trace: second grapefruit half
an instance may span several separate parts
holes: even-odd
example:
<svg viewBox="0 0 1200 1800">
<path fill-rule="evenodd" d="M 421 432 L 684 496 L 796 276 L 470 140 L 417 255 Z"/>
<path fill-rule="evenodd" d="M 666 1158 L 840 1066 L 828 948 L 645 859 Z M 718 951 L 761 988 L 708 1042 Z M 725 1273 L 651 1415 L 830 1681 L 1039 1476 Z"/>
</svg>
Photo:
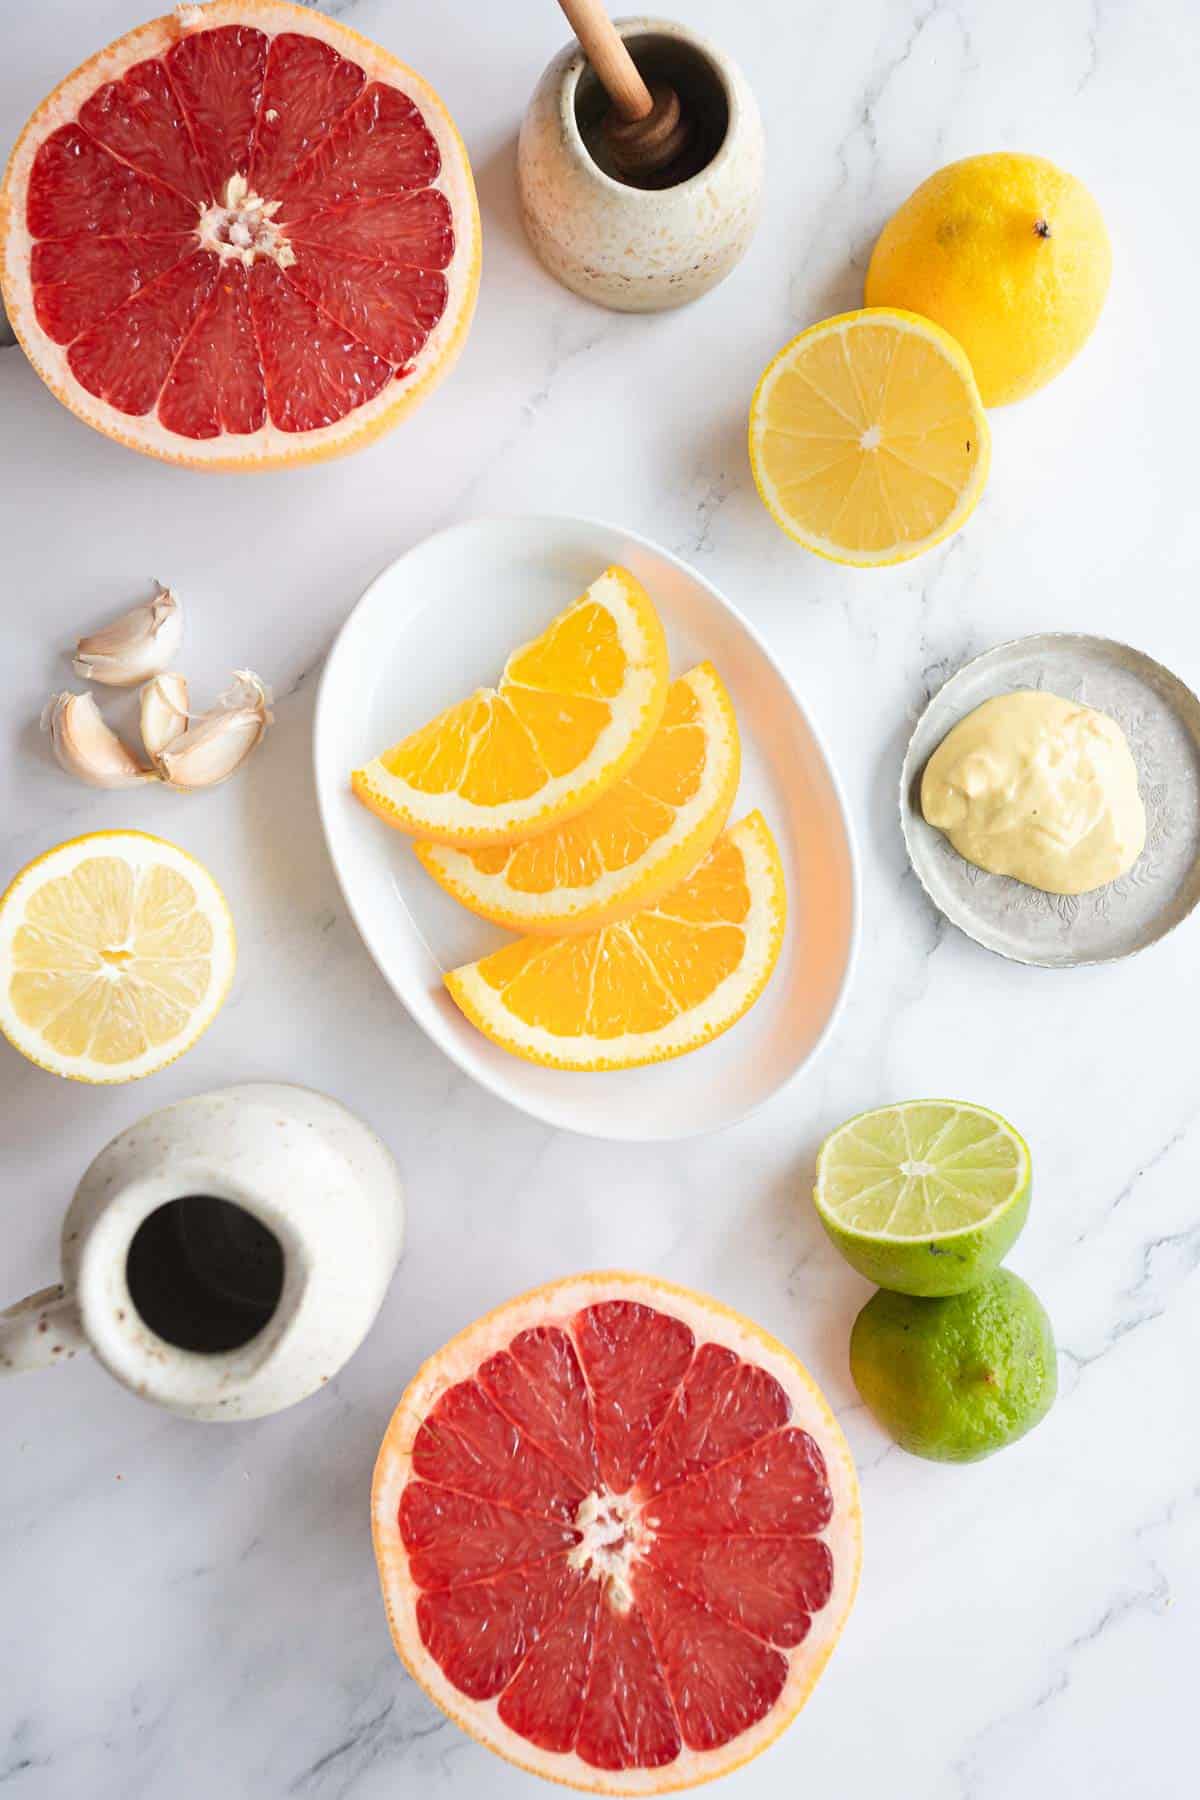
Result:
<svg viewBox="0 0 1200 1800">
<path fill-rule="evenodd" d="M 829 1657 L 854 1598 L 860 1559 L 860 1513 L 855 1473 L 841 1430 L 808 1372 L 783 1345 L 717 1302 L 650 1277 L 608 1271 L 561 1280 L 511 1301 L 464 1331 L 420 1369 L 393 1415 L 376 1463 L 372 1531 L 394 1643 L 413 1675 L 449 1715 L 486 1746 L 534 1773 L 597 1793 L 627 1795 L 679 1790 L 727 1772 L 766 1747 L 798 1713 Z"/>
</svg>

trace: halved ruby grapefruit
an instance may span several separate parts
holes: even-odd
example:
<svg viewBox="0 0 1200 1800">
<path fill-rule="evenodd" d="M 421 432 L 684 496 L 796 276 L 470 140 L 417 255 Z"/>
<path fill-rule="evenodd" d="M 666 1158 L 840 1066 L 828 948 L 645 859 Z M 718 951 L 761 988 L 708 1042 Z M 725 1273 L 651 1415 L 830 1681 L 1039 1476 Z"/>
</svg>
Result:
<svg viewBox="0 0 1200 1800">
<path fill-rule="evenodd" d="M 721 1775 L 764 1749 L 797 1714 L 829 1657 L 855 1595 L 860 1559 L 860 1513 L 854 1468 L 841 1431 L 808 1372 L 782 1344 L 717 1302 L 650 1277 L 608 1272 L 568 1278 L 513 1300 L 464 1331 L 422 1367 L 395 1410 L 380 1452 L 373 1486 L 373 1533 L 393 1642 L 412 1674 L 449 1715 L 489 1748 L 536 1774 L 602 1794 L 664 1793 Z"/>
<path fill-rule="evenodd" d="M 465 338 L 477 292 L 480 257 L 478 209 L 467 155 L 449 114 L 431 88 L 401 62 L 335 20 L 281 0 L 212 0 L 187 6 L 126 35 L 71 74 L 38 109 L 17 142 L 0 193 L 0 280 L 10 321 L 39 375 L 76 415 L 124 444 L 167 460 L 216 468 L 277 466 L 356 448 L 396 422 L 448 370 Z"/>
</svg>

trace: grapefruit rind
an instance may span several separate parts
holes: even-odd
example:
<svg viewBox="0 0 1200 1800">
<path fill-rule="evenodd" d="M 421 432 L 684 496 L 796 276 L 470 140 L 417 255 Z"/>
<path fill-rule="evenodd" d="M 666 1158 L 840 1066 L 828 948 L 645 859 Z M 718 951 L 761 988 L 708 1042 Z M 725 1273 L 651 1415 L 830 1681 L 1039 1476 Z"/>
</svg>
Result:
<svg viewBox="0 0 1200 1800">
<path fill-rule="evenodd" d="M 680 677 L 699 707 L 698 721 L 705 735 L 705 765 L 695 793 L 678 808 L 673 826 L 634 861 L 607 871 L 587 886 L 556 886 L 538 894 L 513 888 L 506 867 L 493 874 L 479 868 L 465 851 L 429 840 L 415 843 L 414 851 L 430 876 L 455 900 L 477 914 L 513 931 L 551 935 L 596 929 L 622 919 L 658 899 L 688 875 L 710 849 L 724 826 L 739 783 L 740 753 L 736 719 L 727 691 L 712 665 L 705 662 Z M 590 814 L 577 815 L 575 827 L 588 826 Z M 636 763 L 625 780 L 637 782 L 638 770 Z"/>
<path fill-rule="evenodd" d="M 832 1653 L 855 1598 L 861 1569 L 861 1508 L 855 1467 L 842 1430 L 808 1370 L 779 1340 L 720 1302 L 655 1277 L 620 1271 L 600 1271 L 544 1285 L 505 1303 L 460 1333 L 420 1368 L 391 1416 L 376 1463 L 372 1487 L 372 1531 L 387 1618 L 396 1653 L 425 1693 L 457 1724 L 480 1743 L 526 1771 L 569 1787 L 604 1795 L 640 1795 L 676 1792 L 723 1776 L 760 1754 L 784 1731 L 804 1706 Z M 586 1763 L 575 1753 L 544 1752 L 504 1724 L 495 1701 L 471 1701 L 452 1684 L 421 1642 L 415 1609 L 419 1590 L 409 1576 L 407 1555 L 397 1523 L 400 1499 L 412 1472 L 412 1449 L 422 1422 L 444 1389 L 473 1375 L 485 1358 L 505 1348 L 521 1330 L 566 1320 L 585 1307 L 610 1298 L 633 1301 L 677 1316 L 691 1328 L 698 1343 L 713 1342 L 764 1369 L 781 1384 L 793 1407 L 789 1423 L 809 1432 L 822 1451 L 834 1504 L 831 1522 L 823 1534 L 833 1553 L 834 1585 L 827 1605 L 814 1616 L 807 1638 L 789 1655 L 790 1669 L 780 1698 L 762 1720 L 714 1752 L 697 1752 L 684 1747 L 674 1761 L 663 1767 L 606 1771 Z"/>
<path fill-rule="evenodd" d="M 607 1037 L 585 1035 L 565 1037 L 519 1019 L 504 1007 L 501 992 L 489 984 L 473 963 L 447 973 L 445 984 L 460 1010 L 479 1030 L 505 1050 L 548 1068 L 596 1072 L 622 1070 L 681 1057 L 716 1039 L 738 1022 L 760 998 L 775 968 L 782 947 L 787 915 L 786 885 L 778 850 L 762 815 L 756 811 L 734 825 L 716 845 L 732 842 L 742 854 L 751 903 L 744 922 L 745 950 L 736 968 L 719 982 L 705 1000 L 654 1031 Z M 670 895 L 660 903 L 669 913 Z"/>
<path fill-rule="evenodd" d="M 628 571 L 613 566 L 598 578 L 560 619 L 583 605 L 602 606 L 612 618 L 626 662 L 624 683 L 611 703 L 611 716 L 584 759 L 566 774 L 551 776 L 530 796 L 485 806 L 452 791 L 424 793 L 387 768 L 388 751 L 352 773 L 351 785 L 358 798 L 387 823 L 405 833 L 467 848 L 522 841 L 586 810 L 637 762 L 660 723 L 669 683 L 669 661 L 664 631 L 647 593 Z M 511 653 L 506 668 L 515 664 L 532 646 L 523 644 Z"/>
<path fill-rule="evenodd" d="M 85 423 L 127 447 L 169 462 L 222 471 L 263 469 L 317 461 L 361 448 L 392 427 L 426 397 L 454 365 L 465 341 L 477 298 L 481 258 L 481 229 L 477 198 L 466 150 L 453 120 L 435 91 L 407 65 L 341 22 L 286 0 L 210 0 L 201 8 L 181 8 L 123 36 L 76 68 L 37 108 L 17 140 L 0 186 L 0 289 L 8 319 L 32 366 L 57 398 Z M 68 366 L 68 345 L 55 343 L 42 329 L 35 315 L 30 270 L 32 239 L 25 221 L 25 197 L 33 160 L 51 132 L 75 118 L 83 102 L 103 83 L 120 78 L 135 62 L 160 55 L 180 40 L 183 12 L 196 12 L 199 30 L 242 23 L 267 32 L 293 31 L 319 39 L 363 68 L 367 76 L 406 93 L 418 107 L 441 152 L 442 167 L 435 183 L 450 201 L 456 237 L 455 254 L 444 273 L 450 290 L 446 308 L 420 353 L 412 376 L 388 383 L 381 392 L 331 425 L 295 432 L 283 431 L 268 420 L 255 432 L 193 439 L 165 429 L 153 414 L 132 417 L 85 389 Z"/>
<path fill-rule="evenodd" d="M 136 867 L 161 864 L 184 876 L 193 887 L 207 917 L 222 927 L 214 932 L 210 985 L 177 1038 L 159 1048 L 152 1047 L 135 1060 L 115 1066 L 85 1057 L 56 1058 L 40 1034 L 16 1017 L 9 1001 L 7 983 L 0 990 L 0 1031 L 23 1057 L 49 1073 L 90 1085 L 119 1085 L 151 1075 L 170 1065 L 195 1044 L 219 1014 L 231 986 L 236 966 L 236 933 L 225 895 L 203 865 L 183 850 L 156 835 L 133 830 L 92 832 L 51 848 L 19 871 L 0 898 L 0 972 L 13 969 L 12 942 L 24 919 L 24 898 L 46 882 L 70 873 L 77 864 L 94 855 L 120 855 Z"/>
</svg>

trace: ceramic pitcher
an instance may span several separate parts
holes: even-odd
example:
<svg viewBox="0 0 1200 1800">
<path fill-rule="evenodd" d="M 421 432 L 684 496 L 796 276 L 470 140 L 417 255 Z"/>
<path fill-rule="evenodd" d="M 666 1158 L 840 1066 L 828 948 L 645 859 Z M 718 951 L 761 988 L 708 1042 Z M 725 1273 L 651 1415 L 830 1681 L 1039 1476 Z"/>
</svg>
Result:
<svg viewBox="0 0 1200 1800">
<path fill-rule="evenodd" d="M 0 1314 L 0 1371 L 14 1372 L 66 1361 L 89 1349 L 114 1377 L 142 1397 L 188 1417 L 204 1420 L 249 1419 L 280 1410 L 306 1397 L 336 1373 L 358 1347 L 376 1316 L 402 1249 L 404 1209 L 399 1173 L 389 1152 L 372 1132 L 339 1104 L 323 1095 L 292 1086 L 250 1083 L 185 1100 L 148 1116 L 109 1143 L 84 1174 L 63 1222 L 61 1281 Z"/>
</svg>

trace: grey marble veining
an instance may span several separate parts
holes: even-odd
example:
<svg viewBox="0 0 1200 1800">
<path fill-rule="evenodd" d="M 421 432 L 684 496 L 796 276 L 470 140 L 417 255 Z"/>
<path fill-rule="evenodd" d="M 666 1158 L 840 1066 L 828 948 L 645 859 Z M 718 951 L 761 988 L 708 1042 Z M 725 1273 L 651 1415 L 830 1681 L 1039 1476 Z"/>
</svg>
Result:
<svg viewBox="0 0 1200 1800">
<path fill-rule="evenodd" d="M 599 314 L 553 286 L 526 250 L 516 212 L 512 154 L 521 105 L 565 31 L 552 0 L 483 7 L 475 0 L 335 0 L 351 23 L 423 70 L 457 114 L 477 169 L 486 261 L 477 320 L 457 373 L 399 432 L 351 461 L 254 478 L 193 475 L 129 456 L 76 423 L 38 383 L 18 350 L 0 357 L 0 531 L 10 632 L 3 703 L 3 878 L 53 841 L 111 824 L 158 830 L 203 858 L 226 889 L 239 927 L 241 962 L 231 1001 L 196 1050 L 148 1084 L 108 1091 L 57 1084 L 0 1046 L 0 1179 L 5 1301 L 53 1279 L 58 1218 L 81 1170 L 104 1141 L 152 1106 L 237 1079 L 295 1079 L 329 1090 L 369 1119 L 399 1157 L 410 1198 L 410 1244 L 378 1326 L 337 1382 L 290 1414 L 225 1431 L 158 1417 L 85 1362 L 0 1386 L 0 1792 L 17 1800 L 395 1800 L 532 1800 L 540 1788 L 469 1743 L 405 1678 L 389 1647 L 366 1526 L 371 1463 L 391 1407 L 424 1354 L 504 1296 L 568 1270 L 619 1261 L 715 1292 L 791 1342 L 838 1407 L 863 1476 L 866 1541 L 864 1584 L 843 1643 L 801 1721 L 721 1792 L 761 1800 L 828 1791 L 856 1800 L 1181 1800 L 1195 1789 L 1190 1711 L 1200 1636 L 1200 1416 L 1193 1393 L 1200 1339 L 1200 1099 L 1196 1084 L 1197 920 L 1131 962 L 1067 972 L 1022 969 L 986 955 L 937 918 L 909 870 L 894 811 L 899 763 L 918 711 L 951 671 L 991 644 L 1039 630 L 1082 630 L 1129 641 L 1200 684 L 1194 346 L 1197 13 L 1187 1 L 857 0 L 678 1 L 680 13 L 728 45 L 756 88 L 769 136 L 767 214 L 747 260 L 727 285 L 689 311 L 649 320 Z M 681 1147 L 582 1146 L 505 1110 L 432 1051 L 383 986 L 346 915 L 319 836 L 308 762 L 314 685 L 337 625 L 377 569 L 433 528 L 469 514 L 533 509 L 596 513 L 696 560 L 761 629 L 816 715 L 845 784 L 864 856 L 866 935 L 856 985 L 833 1044 L 802 1082 L 736 1131 Z M 1106 210 L 1117 258 L 1109 307 L 1085 355 L 1043 395 L 995 415 L 991 484 L 966 532 L 921 562 L 861 575 L 810 559 L 774 530 L 755 496 L 745 453 L 746 400 L 764 363 L 802 324 L 856 303 L 874 234 L 915 183 L 947 158 L 998 146 L 1041 151 L 1085 176 Z M 1015 1450 L 965 1470 L 922 1464 L 889 1445 L 857 1400 L 845 1363 L 849 1326 L 867 1291 L 825 1243 L 806 1196 L 820 1138 L 850 1112 L 891 1099 L 947 1091 L 1000 1108 L 1032 1143 L 1035 1203 L 1012 1262 L 1046 1301 L 1061 1343 L 1061 1397 L 1045 1425 Z M 90 794 L 55 769 L 33 725 L 76 633 L 135 598 L 156 575 L 177 585 L 190 611 L 186 669 L 203 695 L 247 664 L 274 684 L 279 722 L 239 780 L 206 797 Z M 8 37 L 0 81 L 0 133 L 7 141 L 65 70 L 137 20 L 126 0 L 44 0 Z"/>
</svg>

